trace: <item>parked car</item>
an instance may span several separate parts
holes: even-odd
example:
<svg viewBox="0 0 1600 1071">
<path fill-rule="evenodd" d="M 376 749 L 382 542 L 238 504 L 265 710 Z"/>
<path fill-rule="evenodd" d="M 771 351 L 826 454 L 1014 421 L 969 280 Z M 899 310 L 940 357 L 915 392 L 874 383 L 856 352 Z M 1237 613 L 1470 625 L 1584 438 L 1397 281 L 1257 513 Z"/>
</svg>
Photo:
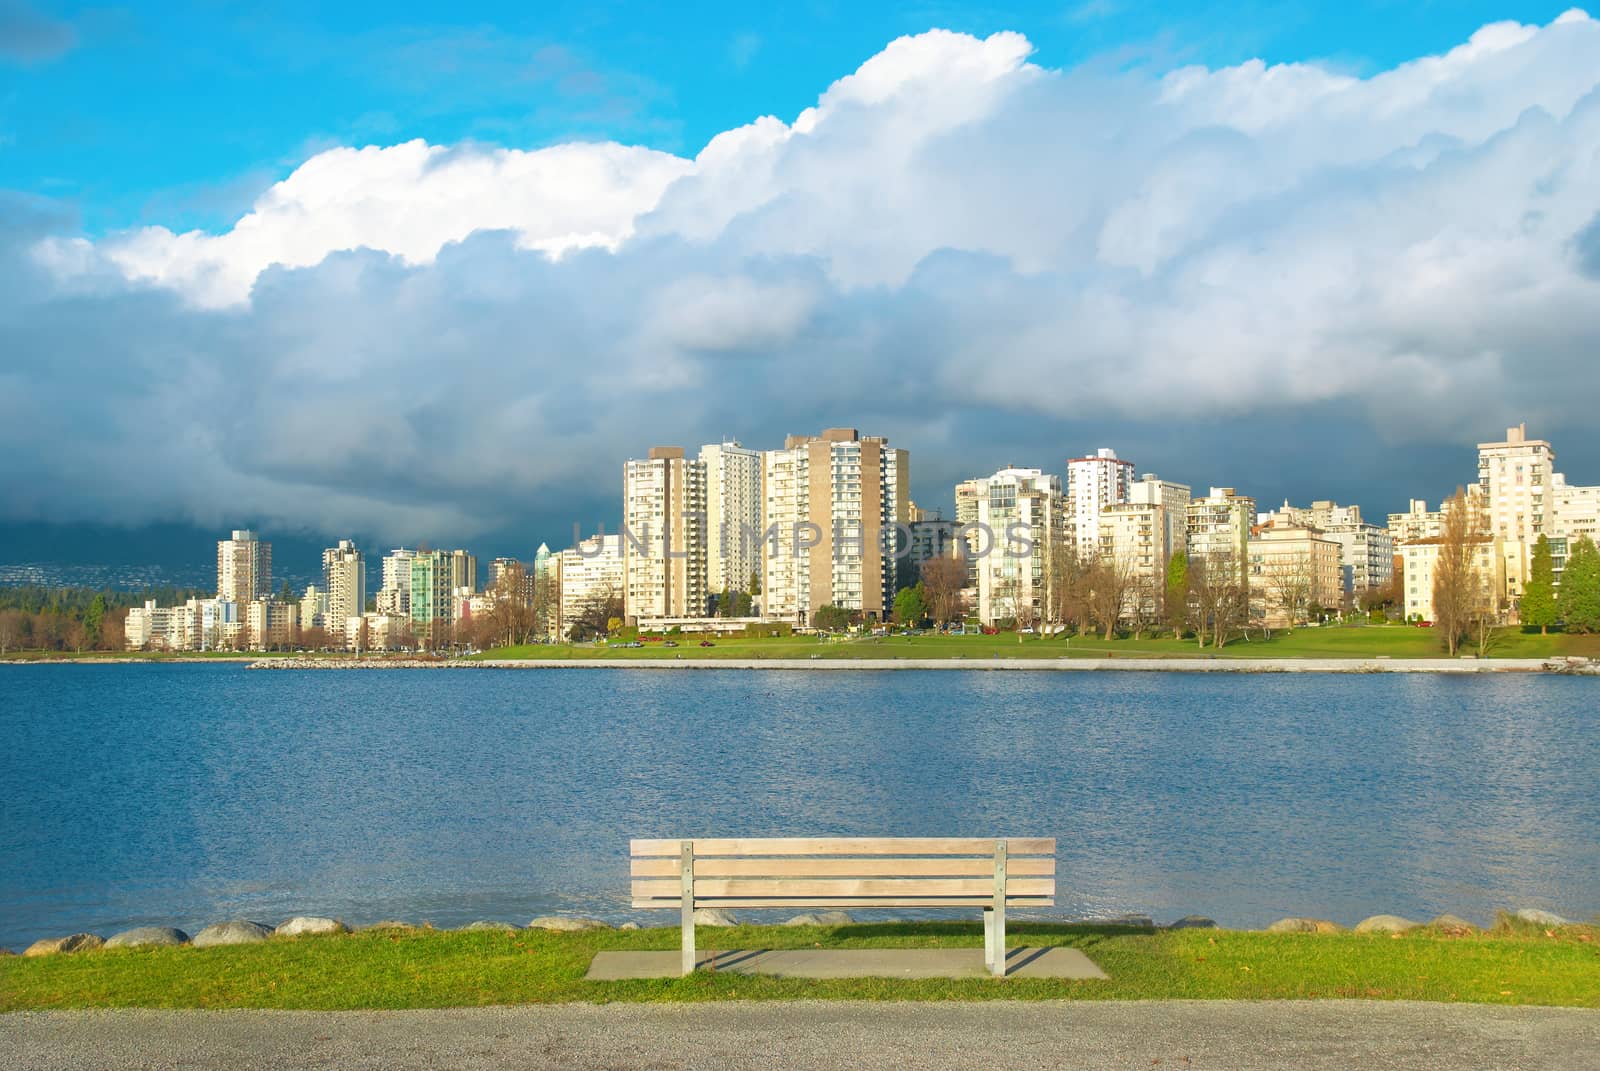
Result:
<svg viewBox="0 0 1600 1071">
<path fill-rule="evenodd" d="M 715 643 L 708 639 L 699 642 L 699 646 L 703 648 L 714 647 Z"/>
<path fill-rule="evenodd" d="M 663 644 L 664 647 L 669 648 L 675 648 L 679 646 L 678 642 L 671 640 L 666 640 Z"/>
</svg>

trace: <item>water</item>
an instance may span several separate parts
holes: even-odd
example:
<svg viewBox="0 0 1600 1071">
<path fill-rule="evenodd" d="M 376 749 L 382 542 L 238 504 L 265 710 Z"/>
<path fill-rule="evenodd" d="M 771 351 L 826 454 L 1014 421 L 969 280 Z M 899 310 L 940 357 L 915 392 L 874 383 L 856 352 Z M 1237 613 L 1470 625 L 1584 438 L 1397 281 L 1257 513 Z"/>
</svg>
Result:
<svg viewBox="0 0 1600 1071">
<path fill-rule="evenodd" d="M 228 916 L 275 922 L 294 914 L 329 914 L 357 924 L 389 917 L 445 925 L 567 911 L 666 923 L 628 908 L 626 846 L 630 835 L 1053 835 L 1059 838 L 1058 911 L 1073 916 L 1142 912 L 1163 920 L 1198 912 L 1243 927 L 1298 913 L 1351 922 L 1378 911 L 1425 917 L 1448 910 L 1485 922 L 1496 908 L 1535 905 L 1586 918 L 1600 907 L 1600 682 L 1567 677 L 1080 674 L 1003 672 L 249 671 L 238 665 L 0 666 L 0 945 L 18 948 L 41 936 L 160 923 L 192 930 Z"/>
</svg>

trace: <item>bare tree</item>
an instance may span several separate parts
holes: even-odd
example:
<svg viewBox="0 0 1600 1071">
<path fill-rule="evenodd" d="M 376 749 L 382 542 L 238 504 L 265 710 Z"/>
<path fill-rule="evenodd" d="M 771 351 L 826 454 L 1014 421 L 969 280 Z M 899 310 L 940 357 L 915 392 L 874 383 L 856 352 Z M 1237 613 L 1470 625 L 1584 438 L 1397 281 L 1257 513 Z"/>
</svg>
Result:
<svg viewBox="0 0 1600 1071">
<path fill-rule="evenodd" d="M 1189 561 L 1190 622 L 1200 646 L 1205 647 L 1209 633 L 1211 645 L 1219 649 L 1247 625 L 1249 608 L 1248 590 L 1238 554 L 1230 549 L 1198 555 Z"/>
<path fill-rule="evenodd" d="M 1132 579 L 1132 567 L 1110 554 L 1103 554 L 1088 568 L 1086 580 L 1089 616 L 1101 631 L 1103 640 L 1110 641 L 1127 608 Z"/>
<path fill-rule="evenodd" d="M 68 620 L 63 630 L 63 638 L 66 645 L 72 648 L 74 652 L 80 654 L 89 643 L 91 638 L 87 627 L 82 620 L 74 618 Z"/>
<path fill-rule="evenodd" d="M 590 638 L 609 634 L 612 620 L 623 618 L 625 606 L 621 593 L 614 584 L 593 592 L 584 602 L 569 629 L 569 639 L 575 642 Z"/>
<path fill-rule="evenodd" d="M 1047 562 L 1051 573 L 1048 598 L 1052 622 L 1082 634 L 1088 630 L 1091 618 L 1088 602 L 1089 566 L 1076 553 L 1072 546 L 1063 541 L 1051 547 Z"/>
<path fill-rule="evenodd" d="M 7 610 L 0 612 L 0 656 L 5 655 L 9 650 L 19 647 L 26 632 L 26 616 L 21 611 Z"/>
<path fill-rule="evenodd" d="M 940 624 L 947 624 L 959 615 L 961 606 L 961 591 L 965 583 L 967 574 L 965 562 L 961 558 L 941 556 L 927 560 L 921 565 L 921 580 L 928 609 L 934 620 Z"/>
<path fill-rule="evenodd" d="M 1164 576 L 1159 578 L 1150 572 L 1141 570 L 1132 577 L 1129 587 L 1127 606 L 1127 617 L 1132 627 L 1135 640 L 1142 639 L 1145 632 L 1161 623 L 1164 619 L 1162 596 L 1164 589 Z"/>
<path fill-rule="evenodd" d="M 1481 577 L 1476 560 L 1482 543 L 1484 524 L 1463 489 L 1459 488 L 1443 509 L 1443 523 L 1433 570 L 1433 593 L 1434 623 L 1450 657 L 1456 655 L 1482 602 L 1486 578 Z"/>
<path fill-rule="evenodd" d="M 1275 557 L 1262 563 L 1260 573 L 1263 592 L 1268 608 L 1277 609 L 1289 631 L 1307 619 L 1314 581 L 1309 552 L 1305 554 L 1280 553 Z M 1263 620 L 1271 615 L 1267 612 L 1263 612 Z"/>
<path fill-rule="evenodd" d="M 502 572 L 490 590 L 491 606 L 485 619 L 491 627 L 475 633 L 475 642 L 480 641 L 484 647 L 497 645 L 512 646 L 527 643 L 534 631 L 537 619 L 536 607 L 537 591 L 533 578 L 529 577 L 523 564 L 513 563 Z"/>
<path fill-rule="evenodd" d="M 102 621 L 99 642 L 100 648 L 106 650 L 122 650 L 126 644 L 126 619 L 129 610 L 125 607 L 110 609 Z"/>
</svg>

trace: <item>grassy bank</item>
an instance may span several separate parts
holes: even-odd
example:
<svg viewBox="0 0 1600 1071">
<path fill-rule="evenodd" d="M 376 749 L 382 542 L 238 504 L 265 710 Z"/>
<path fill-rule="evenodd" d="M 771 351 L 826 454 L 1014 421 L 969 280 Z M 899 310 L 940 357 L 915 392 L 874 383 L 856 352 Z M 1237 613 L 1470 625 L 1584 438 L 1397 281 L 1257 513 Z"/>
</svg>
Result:
<svg viewBox="0 0 1600 1071">
<path fill-rule="evenodd" d="M 814 981 L 707 974 L 657 981 L 587 982 L 582 977 L 598 949 L 676 949 L 679 934 L 672 928 L 587 933 L 368 931 L 349 936 L 297 938 L 237 947 L 102 951 L 31 959 L 0 957 L 0 1010 L 106 1007 L 350 1009 L 441 1007 L 523 1003 L 811 998 L 944 1000 L 1017 999 L 1273 999 L 1362 998 L 1600 1007 L 1600 940 L 1595 927 L 1540 928 L 1504 922 L 1492 932 L 1458 937 L 1427 929 L 1398 937 L 1353 935 L 1282 935 L 1204 930 L 1154 931 L 1022 923 L 1011 926 L 1011 944 L 1080 947 L 1110 975 L 1110 981 L 1068 982 L 1029 979 L 897 980 L 874 979 Z M 915 923 L 818 928 L 752 927 L 702 932 L 701 944 L 716 948 L 874 947 L 981 947 L 981 927 L 974 923 Z"/>
<path fill-rule="evenodd" d="M 1223 649 L 1201 648 L 1192 640 L 1079 637 L 1042 637 L 1011 634 L 950 636 L 936 635 L 868 637 L 829 639 L 802 636 L 752 639 L 716 639 L 713 647 L 699 647 L 699 636 L 678 636 L 679 648 L 666 648 L 658 641 L 637 647 L 555 644 L 503 648 L 484 654 L 484 658 L 578 660 L 600 658 L 673 659 L 754 659 L 949 658 L 953 659 L 1138 657 L 1143 658 L 1446 658 L 1433 630 L 1394 625 L 1302 628 L 1232 642 Z M 1514 627 L 1499 630 L 1490 657 L 1509 658 L 1600 657 L 1600 636 L 1525 633 Z"/>
<path fill-rule="evenodd" d="M 1269 637 L 1254 632 L 1249 640 L 1235 640 L 1221 650 L 1199 647 L 1193 640 L 1116 638 L 1106 641 L 1097 636 L 1047 637 L 1014 634 L 945 636 L 715 638 L 713 647 L 701 647 L 698 634 L 674 637 L 679 646 L 670 649 L 657 640 L 632 649 L 618 644 L 548 644 L 500 648 L 475 656 L 481 659 L 580 660 L 605 659 L 673 660 L 824 659 L 884 659 L 1137 658 L 1313 659 L 1446 658 L 1433 630 L 1400 625 L 1348 625 L 1278 631 Z M 182 652 L 61 652 L 12 651 L 0 661 L 203 661 L 303 657 L 334 661 L 355 657 L 343 652 L 290 653 Z M 1540 635 L 1509 626 L 1498 631 L 1489 657 L 1529 659 L 1573 657 L 1600 658 L 1600 635 Z"/>
</svg>

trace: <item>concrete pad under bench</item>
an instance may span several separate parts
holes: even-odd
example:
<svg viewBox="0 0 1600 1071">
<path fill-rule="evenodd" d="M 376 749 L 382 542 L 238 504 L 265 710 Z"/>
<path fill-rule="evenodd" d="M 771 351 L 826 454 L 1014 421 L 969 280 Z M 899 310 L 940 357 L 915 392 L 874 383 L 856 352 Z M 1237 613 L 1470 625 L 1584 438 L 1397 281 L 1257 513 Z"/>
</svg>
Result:
<svg viewBox="0 0 1600 1071">
<path fill-rule="evenodd" d="M 879 977 L 909 979 L 991 977 L 982 949 L 887 949 L 704 950 L 697 956 L 696 969 L 734 974 L 816 979 Z M 1109 977 L 1079 949 L 1063 947 L 1009 949 L 1006 958 L 1007 977 L 1083 980 L 1104 980 Z M 678 951 L 604 951 L 597 953 L 586 976 L 586 980 L 607 981 L 680 977 L 681 957 Z"/>
</svg>

